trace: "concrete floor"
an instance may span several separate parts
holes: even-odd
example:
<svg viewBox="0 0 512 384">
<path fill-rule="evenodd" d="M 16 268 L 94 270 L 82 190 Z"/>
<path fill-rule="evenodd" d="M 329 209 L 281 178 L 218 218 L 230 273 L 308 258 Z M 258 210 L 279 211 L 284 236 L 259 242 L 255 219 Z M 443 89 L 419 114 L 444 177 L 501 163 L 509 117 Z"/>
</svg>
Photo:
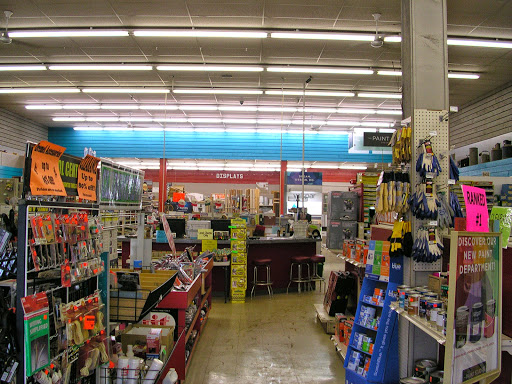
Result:
<svg viewBox="0 0 512 384">
<path fill-rule="evenodd" d="M 186 384 L 245 384 L 272 384 L 276 383 L 289 384 L 309 383 L 326 384 L 343 383 L 345 378 L 342 362 L 335 353 L 333 344 L 316 319 L 316 312 L 312 304 L 323 303 L 324 292 L 310 291 L 299 294 L 291 289 L 289 294 L 283 293 L 275 294 L 273 300 L 261 293 L 253 299 L 248 298 L 245 304 L 224 304 L 223 298 L 214 298 L 213 305 L 207 324 L 195 351 L 187 375 Z M 345 266 L 334 255 L 324 248 L 322 253 L 327 257 L 323 277 L 328 277 L 331 270 L 342 270 Z"/>
</svg>

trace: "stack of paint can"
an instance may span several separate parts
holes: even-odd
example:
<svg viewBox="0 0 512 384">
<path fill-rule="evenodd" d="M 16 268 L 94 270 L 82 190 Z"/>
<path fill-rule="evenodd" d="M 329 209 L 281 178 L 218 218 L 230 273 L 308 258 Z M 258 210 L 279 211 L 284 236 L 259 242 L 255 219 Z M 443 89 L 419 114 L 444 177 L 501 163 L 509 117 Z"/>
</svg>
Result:
<svg viewBox="0 0 512 384">
<path fill-rule="evenodd" d="M 435 361 L 428 359 L 422 359 L 415 362 L 414 373 L 412 377 L 408 377 L 400 379 L 400 384 L 424 384 L 428 383 L 437 384 L 443 384 L 444 371 L 437 370 L 437 364 Z"/>
</svg>

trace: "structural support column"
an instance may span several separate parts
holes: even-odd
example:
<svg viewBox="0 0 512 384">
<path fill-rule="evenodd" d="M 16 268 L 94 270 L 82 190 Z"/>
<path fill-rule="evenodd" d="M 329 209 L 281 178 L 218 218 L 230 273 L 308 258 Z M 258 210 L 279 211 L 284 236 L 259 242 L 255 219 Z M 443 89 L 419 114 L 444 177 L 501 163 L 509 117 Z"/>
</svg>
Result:
<svg viewBox="0 0 512 384">
<path fill-rule="evenodd" d="M 280 210 L 279 214 L 284 216 L 285 204 L 285 197 L 286 183 L 287 165 L 287 161 L 281 161 L 280 182 Z"/>
<path fill-rule="evenodd" d="M 420 141 L 430 136 L 435 136 L 432 141 L 434 151 L 438 157 L 447 156 L 440 162 L 444 173 L 433 181 L 438 185 L 445 181 L 448 170 L 448 124 L 443 120 L 449 107 L 448 95 L 446 27 L 446 0 L 402 0 L 401 5 L 402 47 L 401 45 L 403 109 L 404 118 L 411 117 L 412 135 L 412 153 L 411 180 L 412 189 L 421 181 L 415 170 L 415 162 L 419 154 L 417 148 Z M 399 322 L 399 345 L 400 377 L 412 375 L 414 361 L 420 358 L 430 358 L 437 359 L 438 342 L 404 320 Z M 440 269 L 440 263 L 417 263 L 408 258 L 404 263 L 404 284 L 414 286 L 427 284 L 430 271 Z M 428 221 L 412 218 L 413 237 L 421 225 L 429 225 Z"/>
<path fill-rule="evenodd" d="M 160 164 L 158 180 L 159 182 L 159 191 L 158 206 L 159 212 L 165 212 L 165 204 L 167 197 L 167 163 L 166 159 L 160 159 Z"/>
</svg>

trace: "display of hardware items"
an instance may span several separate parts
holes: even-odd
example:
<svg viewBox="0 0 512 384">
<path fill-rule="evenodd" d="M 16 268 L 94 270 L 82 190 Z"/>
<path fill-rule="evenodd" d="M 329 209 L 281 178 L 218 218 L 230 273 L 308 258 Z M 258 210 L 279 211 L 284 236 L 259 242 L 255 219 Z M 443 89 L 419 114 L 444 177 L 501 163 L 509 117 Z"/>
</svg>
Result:
<svg viewBox="0 0 512 384">
<path fill-rule="evenodd" d="M 8 232 L 0 228 L 0 281 L 9 279 L 16 278 L 17 266 L 17 250 L 10 242 L 11 237 L 11 233 Z"/>
</svg>

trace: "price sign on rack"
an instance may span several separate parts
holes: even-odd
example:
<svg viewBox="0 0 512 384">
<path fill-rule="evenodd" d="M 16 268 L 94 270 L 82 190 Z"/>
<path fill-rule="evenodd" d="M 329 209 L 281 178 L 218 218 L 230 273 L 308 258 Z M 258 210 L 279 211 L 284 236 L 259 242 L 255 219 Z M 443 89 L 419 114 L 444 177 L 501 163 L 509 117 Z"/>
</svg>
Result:
<svg viewBox="0 0 512 384">
<path fill-rule="evenodd" d="M 41 141 L 33 148 L 31 156 L 30 186 L 31 194 L 35 196 L 40 195 L 45 195 L 66 196 L 66 192 L 59 170 L 59 160 L 65 150 L 64 147 L 45 141 Z"/>
<path fill-rule="evenodd" d="M 101 159 L 88 155 L 83 159 L 82 159 L 78 167 L 78 181 L 77 186 L 78 196 L 82 199 L 94 201 L 98 200 L 96 191 L 97 187 L 97 166 L 100 160 Z"/>
</svg>

